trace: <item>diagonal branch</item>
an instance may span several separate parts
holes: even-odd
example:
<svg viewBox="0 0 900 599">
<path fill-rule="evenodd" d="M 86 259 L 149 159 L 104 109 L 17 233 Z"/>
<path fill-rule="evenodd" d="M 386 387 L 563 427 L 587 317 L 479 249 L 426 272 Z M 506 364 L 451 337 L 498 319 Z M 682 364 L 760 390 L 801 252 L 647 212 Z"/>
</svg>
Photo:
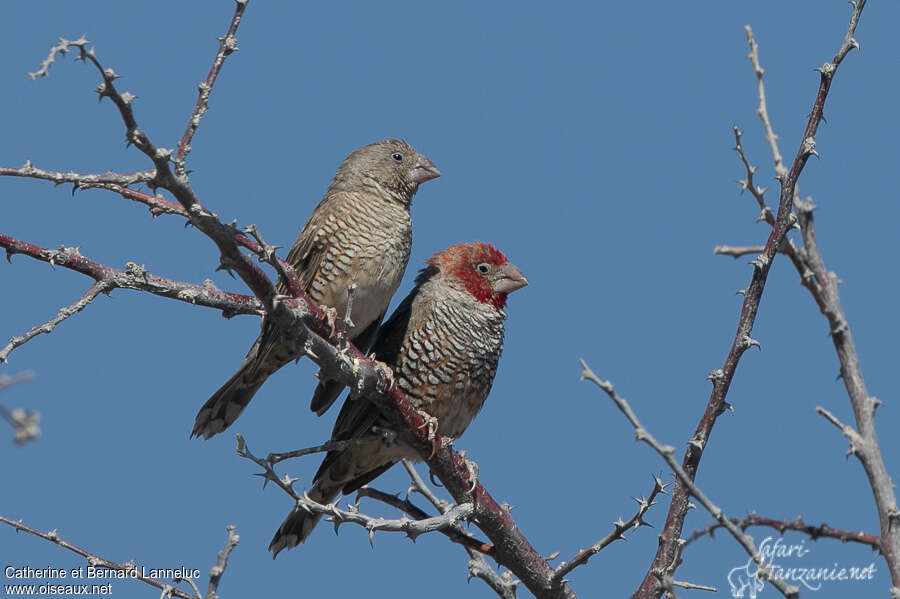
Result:
<svg viewBox="0 0 900 599">
<path fill-rule="evenodd" d="M 797 182 L 809 157 L 815 153 L 815 135 L 822 118 L 825 102 L 837 68 L 850 49 L 859 46 L 853 37 L 865 0 L 852 3 L 853 10 L 844 40 L 832 62 L 826 63 L 820 70 L 820 83 L 799 147 L 788 173 L 778 178 L 781 188 L 776 218 L 763 250 L 752 262 L 754 269 L 750 283 L 746 289 L 736 332 L 722 368 L 714 371 L 711 377 L 713 389 L 705 409 L 685 452 L 681 467 L 689 482 L 694 479 L 703 453 L 718 417 L 726 408 L 725 400 L 740 359 L 744 352 L 757 343 L 751 336 L 763 290 L 776 253 L 783 246 L 786 234 L 796 222 L 792 209 Z M 641 584 L 635 594 L 637 598 L 658 597 L 664 589 L 660 582 L 664 576 L 671 576 L 676 568 L 679 543 L 689 505 L 690 487 L 678 477 L 657 552 Z"/>
<path fill-rule="evenodd" d="M 379 429 L 376 434 L 369 435 L 343 440 L 332 440 L 320 445 L 288 452 L 278 453 L 269 453 L 265 460 L 269 464 L 273 466 L 285 460 L 323 452 L 341 451 L 351 446 L 358 445 L 380 440 L 386 443 L 393 443 L 397 435 L 394 431 Z"/>
<path fill-rule="evenodd" d="M 75 302 L 67 306 L 62 307 L 54 317 L 43 323 L 36 325 L 21 335 L 12 337 L 7 345 L 0 350 L 0 362 L 6 362 L 10 353 L 15 349 L 40 334 L 50 334 L 57 325 L 71 316 L 82 310 L 101 293 L 108 293 L 112 287 L 110 280 L 102 279 L 97 281 Z"/>
<path fill-rule="evenodd" d="M 598 553 L 616 540 L 626 540 L 624 533 L 632 529 L 636 529 L 642 526 L 652 526 L 643 520 L 645 513 L 655 504 L 654 500 L 659 493 L 665 494 L 665 488 L 668 484 L 663 483 L 661 477 L 654 477 L 654 487 L 648 497 L 634 498 L 638 505 L 638 509 L 633 516 L 626 521 L 622 521 L 620 516 L 613 524 L 614 530 L 605 537 L 587 549 L 581 550 L 568 562 L 561 562 L 555 571 L 555 576 L 561 579 L 577 567 L 586 564 L 590 558 Z"/>
<path fill-rule="evenodd" d="M 86 559 L 89 567 L 107 569 L 115 571 L 126 572 L 129 578 L 133 578 L 168 593 L 169 595 L 183 599 L 199 599 L 199 597 L 178 589 L 163 581 L 144 575 L 144 567 L 137 565 L 133 562 L 119 563 L 98 556 L 59 537 L 56 528 L 45 533 L 25 525 L 21 520 L 15 521 L 0 514 L 0 521 L 14 528 L 17 532 L 23 531 L 53 543 Z"/>
<path fill-rule="evenodd" d="M 185 160 L 191 149 L 191 141 L 208 107 L 208 102 L 214 83 L 225 60 L 229 55 L 238 49 L 235 34 L 249 0 L 235 0 L 235 10 L 226 33 L 223 37 L 219 38 L 219 48 L 205 80 L 198 85 L 198 97 L 190 116 L 184 133 L 177 145 L 177 149 L 174 159 L 177 175 L 185 176 Z"/>
</svg>

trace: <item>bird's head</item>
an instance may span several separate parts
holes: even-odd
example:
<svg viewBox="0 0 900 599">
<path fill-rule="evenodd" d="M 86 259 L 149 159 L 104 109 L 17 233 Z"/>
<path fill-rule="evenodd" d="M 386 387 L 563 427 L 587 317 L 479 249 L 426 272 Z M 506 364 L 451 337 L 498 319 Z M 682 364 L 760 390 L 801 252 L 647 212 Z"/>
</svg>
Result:
<svg viewBox="0 0 900 599">
<path fill-rule="evenodd" d="M 482 242 L 456 244 L 434 255 L 428 262 L 430 266 L 436 268 L 442 277 L 470 294 L 479 302 L 492 304 L 497 309 L 503 308 L 508 294 L 527 285 L 528 280 L 515 265 L 509 262 L 505 255 L 491 244 Z"/>
<path fill-rule="evenodd" d="M 340 166 L 335 176 L 335 182 L 344 180 L 357 181 L 374 180 L 377 184 L 391 193 L 408 201 L 415 193 L 420 184 L 440 176 L 440 172 L 428 159 L 402 140 L 388 138 L 362 147 L 350 154 Z"/>
</svg>

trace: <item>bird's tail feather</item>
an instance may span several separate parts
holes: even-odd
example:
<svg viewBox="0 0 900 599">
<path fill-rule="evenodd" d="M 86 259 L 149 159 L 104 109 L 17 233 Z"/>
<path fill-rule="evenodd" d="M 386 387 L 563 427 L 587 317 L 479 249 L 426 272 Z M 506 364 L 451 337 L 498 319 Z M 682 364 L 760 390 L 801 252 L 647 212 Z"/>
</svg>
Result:
<svg viewBox="0 0 900 599">
<path fill-rule="evenodd" d="M 313 514 L 299 507 L 295 507 L 282 523 L 270 542 L 269 549 L 273 554 L 273 560 L 281 550 L 292 548 L 305 541 L 321 518 L 322 514 Z M 321 487 L 317 482 L 308 493 L 309 497 L 318 503 L 327 504 L 334 500 L 340 490 L 340 486 Z"/>
<path fill-rule="evenodd" d="M 196 416 L 191 437 L 201 437 L 208 439 L 214 435 L 223 431 L 237 419 L 269 375 L 248 377 L 255 364 L 249 361 L 245 361 L 234 375 L 211 396 L 201 408 Z"/>
<path fill-rule="evenodd" d="M 319 382 L 314 392 L 310 405 L 310 410 L 314 412 L 319 416 L 323 415 L 336 400 L 339 397 L 345 386 L 339 382 L 334 380 L 328 380 Z"/>
</svg>

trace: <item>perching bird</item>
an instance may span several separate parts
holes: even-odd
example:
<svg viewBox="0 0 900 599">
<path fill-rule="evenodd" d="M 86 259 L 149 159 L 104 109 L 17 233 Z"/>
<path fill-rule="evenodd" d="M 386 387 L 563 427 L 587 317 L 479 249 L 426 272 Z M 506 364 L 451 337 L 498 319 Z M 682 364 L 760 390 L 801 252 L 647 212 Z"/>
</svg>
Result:
<svg viewBox="0 0 900 599">
<path fill-rule="evenodd" d="M 402 140 L 386 139 L 362 147 L 351 153 L 337 169 L 331 184 L 289 251 L 286 261 L 293 267 L 303 288 L 318 305 L 334 307 L 339 321 L 345 317 L 349 285 L 356 284 L 351 317 L 354 326 L 347 331 L 348 337 L 362 352 L 368 349 L 405 271 L 410 253 L 412 225 L 409 211 L 411 200 L 419 185 L 440 175 L 438 168 Z M 299 356 L 290 345 L 281 343 L 276 329 L 263 318 L 262 331 L 237 371 L 204 405 L 197 414 L 191 436 L 210 437 L 224 430 L 236 420 L 268 376 Z M 314 398 L 314 409 L 324 411 L 340 393 L 342 386 L 334 381 L 319 383 Z"/>
<path fill-rule="evenodd" d="M 528 284 L 524 275 L 490 244 L 475 242 L 454 245 L 433 256 L 417 277 L 415 287 L 381 328 L 372 349 L 372 354 L 391 368 L 397 385 L 417 408 L 438 419 L 437 432 L 446 438 L 459 438 L 479 411 L 490 391 L 502 349 L 506 295 Z M 376 440 L 327 453 L 315 477 L 308 497 L 320 503 L 329 503 L 341 492 L 348 494 L 371 481 L 403 458 L 419 459 L 417 453 L 403 442 Z M 332 440 L 345 440 L 370 434 L 373 427 L 390 428 L 390 424 L 375 405 L 364 398 L 347 398 L 332 432 Z M 278 529 L 269 546 L 274 555 L 305 540 L 320 518 L 296 507 Z"/>
</svg>

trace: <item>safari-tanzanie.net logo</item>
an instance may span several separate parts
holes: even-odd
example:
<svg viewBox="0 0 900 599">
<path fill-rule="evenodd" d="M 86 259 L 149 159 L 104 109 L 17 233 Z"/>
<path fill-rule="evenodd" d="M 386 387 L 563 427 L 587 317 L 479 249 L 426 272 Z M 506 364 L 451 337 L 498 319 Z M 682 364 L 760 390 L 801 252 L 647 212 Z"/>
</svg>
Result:
<svg viewBox="0 0 900 599">
<path fill-rule="evenodd" d="M 835 562 L 827 566 L 815 563 L 814 557 L 807 557 L 811 552 L 803 540 L 796 544 L 786 544 L 782 538 L 769 536 L 761 541 L 758 549 L 765 563 L 770 566 L 772 574 L 789 584 L 817 592 L 827 584 L 863 583 L 873 580 L 876 570 L 874 562 L 864 566 L 844 566 Z M 757 599 L 765 585 L 758 575 L 759 568 L 750 557 L 746 563 L 730 570 L 727 577 L 732 597 L 736 598 Z"/>
</svg>

